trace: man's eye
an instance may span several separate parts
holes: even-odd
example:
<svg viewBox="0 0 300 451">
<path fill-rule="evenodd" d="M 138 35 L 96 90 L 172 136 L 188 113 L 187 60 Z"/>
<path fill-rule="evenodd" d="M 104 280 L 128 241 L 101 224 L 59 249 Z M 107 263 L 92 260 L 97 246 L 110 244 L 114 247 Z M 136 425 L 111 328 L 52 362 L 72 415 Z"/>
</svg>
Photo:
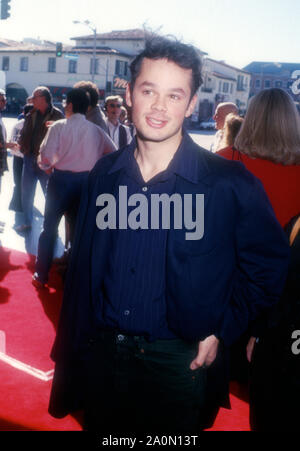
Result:
<svg viewBox="0 0 300 451">
<path fill-rule="evenodd" d="M 171 94 L 170 96 L 172 100 L 176 100 L 174 101 L 180 100 L 180 96 L 176 94 Z"/>
<path fill-rule="evenodd" d="M 145 95 L 150 95 L 154 92 L 151 90 L 144 90 L 143 93 Z"/>
</svg>

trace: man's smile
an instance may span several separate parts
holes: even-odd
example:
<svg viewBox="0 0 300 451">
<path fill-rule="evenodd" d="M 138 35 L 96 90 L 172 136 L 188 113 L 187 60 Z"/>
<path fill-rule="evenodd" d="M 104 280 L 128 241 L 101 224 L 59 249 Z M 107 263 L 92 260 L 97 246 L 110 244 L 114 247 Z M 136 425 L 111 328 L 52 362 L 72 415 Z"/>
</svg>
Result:
<svg viewBox="0 0 300 451">
<path fill-rule="evenodd" d="M 166 120 L 162 120 L 155 118 L 151 116 L 146 116 L 146 121 L 149 126 L 153 128 L 162 128 L 169 122 Z"/>
</svg>

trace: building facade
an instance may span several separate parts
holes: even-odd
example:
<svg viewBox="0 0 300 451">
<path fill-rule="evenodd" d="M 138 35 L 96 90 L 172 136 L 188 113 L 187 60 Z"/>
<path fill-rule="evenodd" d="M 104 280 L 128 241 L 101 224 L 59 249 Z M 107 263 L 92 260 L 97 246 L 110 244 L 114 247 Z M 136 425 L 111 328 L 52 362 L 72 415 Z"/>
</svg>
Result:
<svg viewBox="0 0 300 451">
<path fill-rule="evenodd" d="M 124 95 L 127 81 L 129 77 L 129 64 L 132 59 L 134 47 L 139 53 L 144 40 L 129 40 L 126 47 L 126 39 L 112 42 L 117 44 L 114 48 L 103 42 L 102 35 L 98 35 L 95 48 L 94 37 L 87 37 L 73 38 L 76 42 L 74 46 L 63 45 L 62 57 L 56 57 L 56 43 L 46 42 L 21 42 L 0 40 L 0 68 L 5 74 L 6 91 L 8 102 L 8 108 L 12 113 L 19 110 L 21 106 L 25 104 L 27 98 L 38 85 L 48 86 L 55 102 L 60 102 L 65 94 L 77 81 L 94 79 L 100 91 L 100 98 L 104 99 L 105 95 L 114 94 Z M 127 32 L 130 36 L 131 29 Z"/>
<path fill-rule="evenodd" d="M 69 89 L 77 82 L 83 80 L 94 80 L 100 91 L 100 98 L 104 99 L 106 95 L 118 94 L 124 97 L 126 88 L 130 75 L 129 65 L 133 58 L 143 50 L 148 32 L 140 29 L 113 31 L 108 33 L 96 34 L 71 38 L 75 45 L 63 45 L 62 57 L 56 56 L 56 42 L 27 40 L 19 42 L 0 39 L 0 69 L 5 75 L 8 106 L 12 113 L 20 109 L 25 103 L 27 98 L 38 85 L 48 86 L 55 102 L 60 102 Z M 206 53 L 198 49 L 199 54 L 203 64 L 203 84 L 198 93 L 198 101 L 193 116 L 197 122 L 211 118 L 218 103 L 228 101 L 236 103 L 242 114 L 246 109 L 249 95 L 250 83 L 250 74 L 245 71 L 207 57 Z"/>
<path fill-rule="evenodd" d="M 222 61 L 218 61 L 207 57 L 203 61 L 203 84 L 200 89 L 198 95 L 198 102 L 194 114 L 194 122 L 207 120 L 212 117 L 217 105 L 222 102 L 232 102 L 236 104 L 239 110 L 240 114 L 244 114 L 247 108 L 250 90 L 250 73 L 246 71 L 229 65 Z"/>
<path fill-rule="evenodd" d="M 300 91 L 299 87 L 300 83 L 300 63 L 288 63 L 266 62 L 252 62 L 243 69 L 251 73 L 251 82 L 250 97 L 256 94 L 263 89 L 274 88 L 281 88 L 291 95 L 299 110 L 300 95 Z"/>
</svg>

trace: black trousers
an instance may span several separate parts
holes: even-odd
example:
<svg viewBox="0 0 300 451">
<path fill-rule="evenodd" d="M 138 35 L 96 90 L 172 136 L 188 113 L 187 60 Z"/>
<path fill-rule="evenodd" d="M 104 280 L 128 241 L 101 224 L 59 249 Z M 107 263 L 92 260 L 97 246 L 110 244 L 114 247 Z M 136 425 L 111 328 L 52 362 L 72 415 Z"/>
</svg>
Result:
<svg viewBox="0 0 300 451">
<path fill-rule="evenodd" d="M 186 433 L 199 432 L 201 428 L 201 414 L 205 404 L 206 370 L 201 368 L 194 371 L 190 370 L 189 366 L 197 353 L 198 343 L 187 343 L 179 339 L 171 340 L 158 340 L 149 344 L 143 337 L 133 337 L 111 332 L 102 332 L 98 338 L 91 347 L 85 363 L 85 429 L 99 432 L 126 433 Z"/>
</svg>

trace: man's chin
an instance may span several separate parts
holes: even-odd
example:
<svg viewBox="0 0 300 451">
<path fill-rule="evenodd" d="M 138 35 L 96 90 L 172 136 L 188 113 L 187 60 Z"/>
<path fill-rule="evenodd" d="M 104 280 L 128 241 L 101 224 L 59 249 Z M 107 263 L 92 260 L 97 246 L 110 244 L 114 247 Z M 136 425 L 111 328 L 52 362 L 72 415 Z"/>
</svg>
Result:
<svg viewBox="0 0 300 451">
<path fill-rule="evenodd" d="M 167 141 L 171 141 L 173 137 L 174 139 L 179 135 L 177 134 L 181 133 L 181 129 L 177 131 L 172 133 L 166 133 L 168 132 L 162 133 L 161 131 L 154 133 L 153 132 L 149 133 L 145 132 L 141 130 L 137 130 L 136 134 L 138 139 L 142 141 L 144 141 L 156 143 L 162 143 Z"/>
</svg>

